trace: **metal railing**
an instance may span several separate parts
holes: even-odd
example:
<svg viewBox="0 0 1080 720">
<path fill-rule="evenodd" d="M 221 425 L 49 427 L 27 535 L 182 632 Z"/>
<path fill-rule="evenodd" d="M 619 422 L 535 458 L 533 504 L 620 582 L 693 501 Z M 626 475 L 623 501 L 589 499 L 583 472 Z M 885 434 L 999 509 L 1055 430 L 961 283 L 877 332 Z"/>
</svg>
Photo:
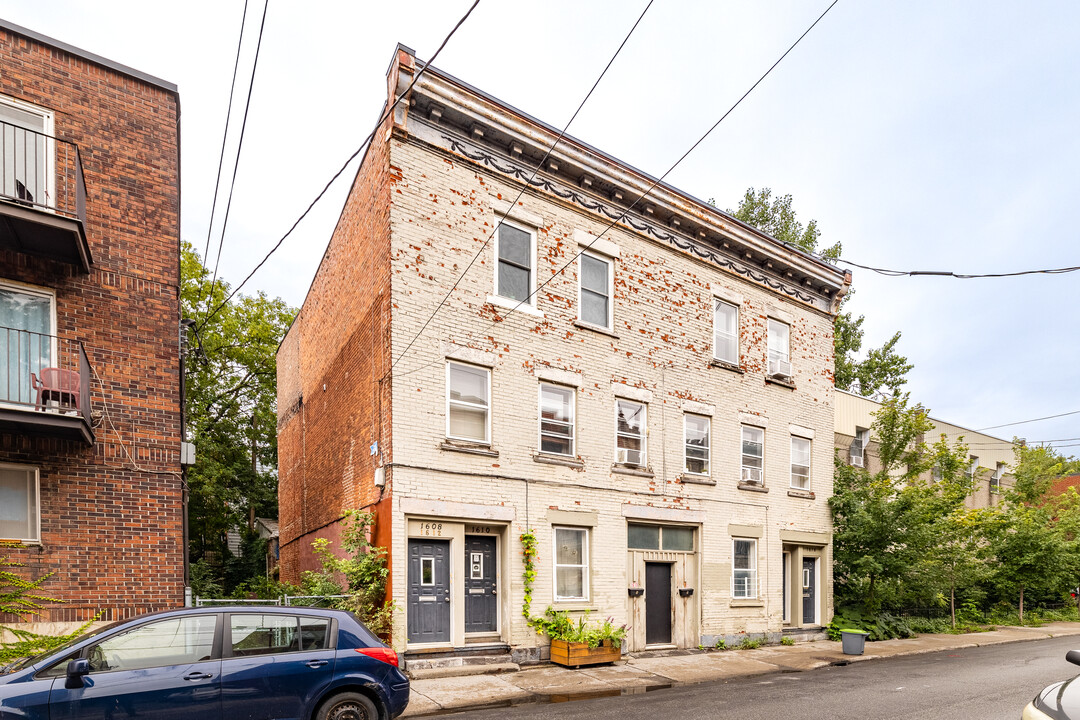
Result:
<svg viewBox="0 0 1080 720">
<path fill-rule="evenodd" d="M 90 420 L 90 365 L 82 343 L 46 334 L 0 326 L 0 404 L 34 412 L 46 412 L 81 416 L 88 424 Z"/>
<path fill-rule="evenodd" d="M 76 144 L 37 131 L 0 121 L 0 198 L 25 206 L 56 213 L 85 222 L 86 189 L 79 149 Z"/>
<path fill-rule="evenodd" d="M 293 596 L 287 595 L 274 599 L 240 599 L 195 597 L 193 601 L 195 607 L 221 605 L 293 606 L 297 605 L 304 606 L 329 607 L 330 601 L 352 597 L 351 595 L 342 594 L 340 595 L 309 595 Z M 298 601 L 317 601 L 315 602 L 296 602 Z"/>
</svg>

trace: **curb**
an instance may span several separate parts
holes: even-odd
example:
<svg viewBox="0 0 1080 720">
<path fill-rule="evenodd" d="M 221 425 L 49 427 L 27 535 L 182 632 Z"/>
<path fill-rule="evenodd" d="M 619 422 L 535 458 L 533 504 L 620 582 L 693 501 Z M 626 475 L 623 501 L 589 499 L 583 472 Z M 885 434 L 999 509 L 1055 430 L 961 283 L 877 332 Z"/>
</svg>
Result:
<svg viewBox="0 0 1080 720">
<path fill-rule="evenodd" d="M 633 660 L 612 667 L 630 668 L 638 673 L 632 680 L 615 678 L 603 681 L 582 670 L 565 670 L 567 683 L 545 686 L 549 691 L 525 688 L 507 681 L 507 675 L 485 673 L 479 668 L 464 673 L 461 668 L 445 668 L 454 671 L 414 678 L 409 705 L 402 717 L 420 717 L 547 702 L 556 697 L 561 700 L 577 700 L 646 692 L 652 690 L 752 677 L 773 672 L 805 672 L 827 666 L 843 666 L 851 663 L 956 650 L 1080 635 L 1080 622 L 1066 627 L 1045 626 L 1041 628 L 1005 626 L 991 632 L 1012 632 L 1012 636 L 999 636 L 983 639 L 970 637 L 979 633 L 962 636 L 925 635 L 913 639 L 889 641 L 903 643 L 920 640 L 932 642 L 934 638 L 956 637 L 956 644 L 943 643 L 933 647 L 915 647 L 877 654 L 843 655 L 838 648 L 822 647 L 820 652 L 813 652 L 812 647 L 827 640 L 801 643 L 790 648 L 803 647 L 803 652 L 790 656 L 794 664 L 782 663 L 784 645 L 768 646 L 756 650 L 726 651 L 725 655 L 761 665 L 758 671 L 737 670 L 695 680 L 679 680 L 633 664 Z M 461 686 L 445 693 L 433 692 L 423 687 L 424 680 L 448 680 L 454 677 L 462 677 Z M 520 669 L 520 674 L 562 672 L 558 665 L 543 664 Z M 565 690 L 575 678 L 581 681 L 601 682 L 608 687 L 594 685 L 577 691 Z M 519 673 L 509 672 L 511 678 Z M 699 654 L 689 653 L 688 658 Z"/>
</svg>

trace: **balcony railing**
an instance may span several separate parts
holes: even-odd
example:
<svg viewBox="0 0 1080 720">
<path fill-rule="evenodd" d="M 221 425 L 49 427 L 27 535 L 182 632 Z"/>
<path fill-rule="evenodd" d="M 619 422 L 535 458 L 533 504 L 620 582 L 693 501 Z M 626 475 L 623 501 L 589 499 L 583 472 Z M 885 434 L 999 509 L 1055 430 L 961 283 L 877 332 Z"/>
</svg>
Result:
<svg viewBox="0 0 1080 720">
<path fill-rule="evenodd" d="M 14 237 L 8 238 L 0 236 L 0 246 L 7 246 L 22 252 L 49 256 L 62 261 L 78 264 L 88 271 L 90 260 L 85 234 L 87 192 L 79 149 L 76 144 L 37 131 L 0 121 L 0 213 L 8 217 Z"/>
<path fill-rule="evenodd" d="M 30 432 L 80 438 L 92 443 L 90 392 L 90 365 L 82 343 L 32 331 L 0 327 L 0 429 L 13 427 Z"/>
</svg>

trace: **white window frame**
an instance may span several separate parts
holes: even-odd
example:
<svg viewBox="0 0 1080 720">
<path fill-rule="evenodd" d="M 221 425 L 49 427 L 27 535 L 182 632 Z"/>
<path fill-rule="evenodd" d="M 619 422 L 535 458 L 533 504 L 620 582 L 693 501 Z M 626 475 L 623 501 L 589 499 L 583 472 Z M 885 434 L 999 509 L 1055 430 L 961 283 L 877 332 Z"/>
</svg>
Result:
<svg viewBox="0 0 1080 720">
<path fill-rule="evenodd" d="M 0 279 L 0 290 L 5 290 L 9 292 L 35 296 L 48 299 L 50 305 L 49 318 L 50 326 L 47 333 L 42 333 L 49 338 L 49 366 L 55 366 L 59 361 L 57 340 L 58 336 L 56 291 L 50 288 L 4 279 Z M 13 407 L 25 407 L 25 403 L 13 399 L 6 403 L 0 398 L 0 406 Z M 0 377 L 0 383 L 6 382 L 6 378 Z M 0 335 L 7 334 L 0 330 Z M 29 385 L 29 377 L 25 380 Z M 5 342 L 9 338 L 2 338 Z"/>
<path fill-rule="evenodd" d="M 40 210 L 54 211 L 57 202 L 55 185 L 56 181 L 55 156 L 56 149 L 55 130 L 55 115 L 53 111 L 6 95 L 0 95 L 0 103 L 20 111 L 40 116 L 44 119 L 42 133 L 46 138 L 45 143 L 46 149 L 43 168 L 45 199 L 34 198 L 35 207 Z"/>
<path fill-rule="evenodd" d="M 989 488 L 991 494 L 996 494 L 1001 492 L 1001 481 L 1004 474 L 1005 463 L 998 462 L 994 472 L 990 479 Z"/>
<path fill-rule="evenodd" d="M 495 233 L 493 272 L 493 287 L 492 296 L 499 299 L 502 304 L 508 304 L 511 308 L 520 302 L 522 307 L 535 308 L 537 297 L 536 289 L 537 285 L 537 233 L 535 228 L 503 218 L 496 229 Z M 499 294 L 499 279 L 500 257 L 499 248 L 501 241 L 501 232 L 502 226 L 507 226 L 529 234 L 530 246 L 529 252 L 530 260 L 528 300 L 522 301 Z"/>
<path fill-rule="evenodd" d="M 759 592 L 758 584 L 759 580 L 758 572 L 757 539 L 751 538 L 733 537 L 732 542 L 732 558 L 731 595 L 733 599 L 757 599 Z M 736 568 L 735 563 L 736 554 L 734 545 L 738 542 L 748 542 L 752 545 L 749 556 L 751 568 Z M 736 578 L 735 573 L 739 571 L 750 572 L 750 587 L 745 590 L 750 594 L 738 594 L 736 588 Z"/>
<path fill-rule="evenodd" d="M 614 296 L 614 274 L 615 264 L 612 258 L 599 253 L 586 250 L 581 252 L 578 261 L 578 322 L 588 326 L 599 327 L 609 331 L 613 330 Z M 583 272 L 581 259 L 587 256 L 594 260 L 605 263 L 608 269 L 607 308 L 607 316 L 605 325 L 597 325 L 583 318 Z"/>
<path fill-rule="evenodd" d="M 768 374 L 772 375 L 772 369 L 774 358 L 774 352 L 776 355 L 776 360 L 787 363 L 790 376 L 791 370 L 791 324 L 774 318 L 768 318 L 767 333 L 767 366 Z M 779 326 L 783 326 L 787 332 L 787 341 L 786 346 L 782 351 L 773 349 L 773 339 L 774 335 L 778 336 L 778 331 L 773 329 Z"/>
<path fill-rule="evenodd" d="M 683 452 L 684 463 L 683 472 L 700 477 L 707 477 L 711 476 L 711 444 L 712 440 L 711 425 L 711 418 L 707 416 L 690 413 L 684 413 Z M 706 470 L 703 474 L 689 470 L 688 465 L 688 456 L 687 451 L 689 447 L 687 429 L 688 421 L 691 417 L 695 419 L 705 420 L 706 425 L 707 443 L 705 447 L 705 462 Z"/>
<path fill-rule="evenodd" d="M 552 526 L 552 565 L 553 569 L 552 582 L 552 594 L 555 602 L 572 602 L 579 601 L 588 602 L 590 598 L 591 585 L 589 575 L 590 549 L 589 545 L 590 539 L 589 528 L 563 525 Z M 582 545 L 583 554 L 582 565 L 558 564 L 558 551 L 557 535 L 559 530 L 584 533 Z M 558 591 L 558 568 L 580 568 L 582 575 L 582 590 L 583 596 L 579 597 L 573 596 L 559 596 Z"/>
<path fill-rule="evenodd" d="M 538 422 L 537 451 L 545 454 L 569 457 L 576 457 L 576 389 L 572 387 L 541 381 L 538 392 Z M 570 401 L 570 423 L 563 423 L 559 421 L 546 421 L 560 424 L 568 424 L 570 431 L 570 453 L 556 453 L 543 449 L 543 425 L 545 421 L 543 417 L 543 395 L 545 388 L 551 388 L 563 392 L 569 393 Z"/>
<path fill-rule="evenodd" d="M 19 538 L 8 538 L 0 537 L 0 540 L 8 540 L 17 541 L 28 544 L 41 544 L 41 501 L 40 478 L 40 470 L 37 466 L 9 463 L 0 463 L 0 469 L 19 471 L 32 473 L 33 479 L 33 503 L 35 510 L 33 522 L 37 537 Z"/>
<path fill-rule="evenodd" d="M 812 464 L 812 440 L 801 436 L 792 435 L 790 445 L 790 488 L 809 491 L 811 488 Z M 796 484 L 795 463 L 795 446 L 797 442 L 805 442 L 807 446 L 806 482 L 805 486 Z"/>
<path fill-rule="evenodd" d="M 647 403 L 625 398 L 616 397 L 614 408 L 615 452 L 615 461 L 619 464 L 631 465 L 642 468 L 647 467 L 648 457 L 648 407 Z M 619 460 L 619 449 L 618 441 L 620 436 L 633 437 L 631 435 L 619 432 L 619 403 L 628 403 L 641 406 L 643 410 L 643 414 L 641 426 L 641 458 L 640 463 Z"/>
<path fill-rule="evenodd" d="M 757 485 L 764 487 L 764 475 L 765 465 L 764 461 L 765 447 L 765 428 L 758 427 L 753 425 L 742 424 L 740 427 L 739 449 L 740 461 L 740 482 Z M 744 434 L 747 430 L 756 431 L 761 434 L 761 468 L 759 469 L 761 476 L 759 481 L 745 479 L 746 471 L 755 469 L 744 464 L 744 460 L 747 455 L 743 452 Z"/>
<path fill-rule="evenodd" d="M 739 306 L 735 304 L 713 296 L 713 358 L 719 361 L 728 363 L 734 365 L 738 365 L 741 359 L 740 326 L 740 310 Z M 735 317 L 734 321 L 735 333 L 732 337 L 734 341 L 735 353 L 735 357 L 731 358 L 719 357 L 717 338 L 720 334 L 717 322 L 721 304 L 734 310 Z"/>
<path fill-rule="evenodd" d="M 445 398 L 445 436 L 450 439 L 473 443 L 490 445 L 491 439 L 492 374 L 490 368 L 449 360 L 446 365 L 445 378 L 446 385 Z M 468 369 L 482 371 L 486 376 L 487 402 L 486 406 L 460 401 L 451 401 L 451 384 L 450 369 L 454 364 Z M 485 439 L 481 441 L 474 438 L 460 437 L 452 435 L 450 431 L 450 410 L 452 404 L 463 407 L 476 408 L 484 407 L 485 413 Z"/>
<path fill-rule="evenodd" d="M 858 467 L 866 467 L 866 447 L 868 443 L 869 434 L 869 430 L 856 427 L 855 435 L 849 448 L 849 464 Z M 860 449 L 857 455 L 854 450 L 857 447 Z M 856 457 L 859 457 L 859 462 L 855 462 Z"/>
<path fill-rule="evenodd" d="M 968 478 L 974 481 L 976 479 L 979 466 L 979 460 L 978 456 L 971 455 L 967 472 Z"/>
</svg>

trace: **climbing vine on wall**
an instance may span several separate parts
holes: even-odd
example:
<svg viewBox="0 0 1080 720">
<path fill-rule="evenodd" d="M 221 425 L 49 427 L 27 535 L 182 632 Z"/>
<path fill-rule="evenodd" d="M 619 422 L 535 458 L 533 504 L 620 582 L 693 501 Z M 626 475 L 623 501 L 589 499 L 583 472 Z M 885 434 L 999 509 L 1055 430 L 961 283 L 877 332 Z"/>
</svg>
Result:
<svg viewBox="0 0 1080 720">
<path fill-rule="evenodd" d="M 524 566 L 523 576 L 524 596 L 522 613 L 531 626 L 534 622 L 531 614 L 533 583 L 536 577 L 535 562 L 537 554 L 537 539 L 533 530 L 527 529 L 520 537 Z"/>
</svg>

